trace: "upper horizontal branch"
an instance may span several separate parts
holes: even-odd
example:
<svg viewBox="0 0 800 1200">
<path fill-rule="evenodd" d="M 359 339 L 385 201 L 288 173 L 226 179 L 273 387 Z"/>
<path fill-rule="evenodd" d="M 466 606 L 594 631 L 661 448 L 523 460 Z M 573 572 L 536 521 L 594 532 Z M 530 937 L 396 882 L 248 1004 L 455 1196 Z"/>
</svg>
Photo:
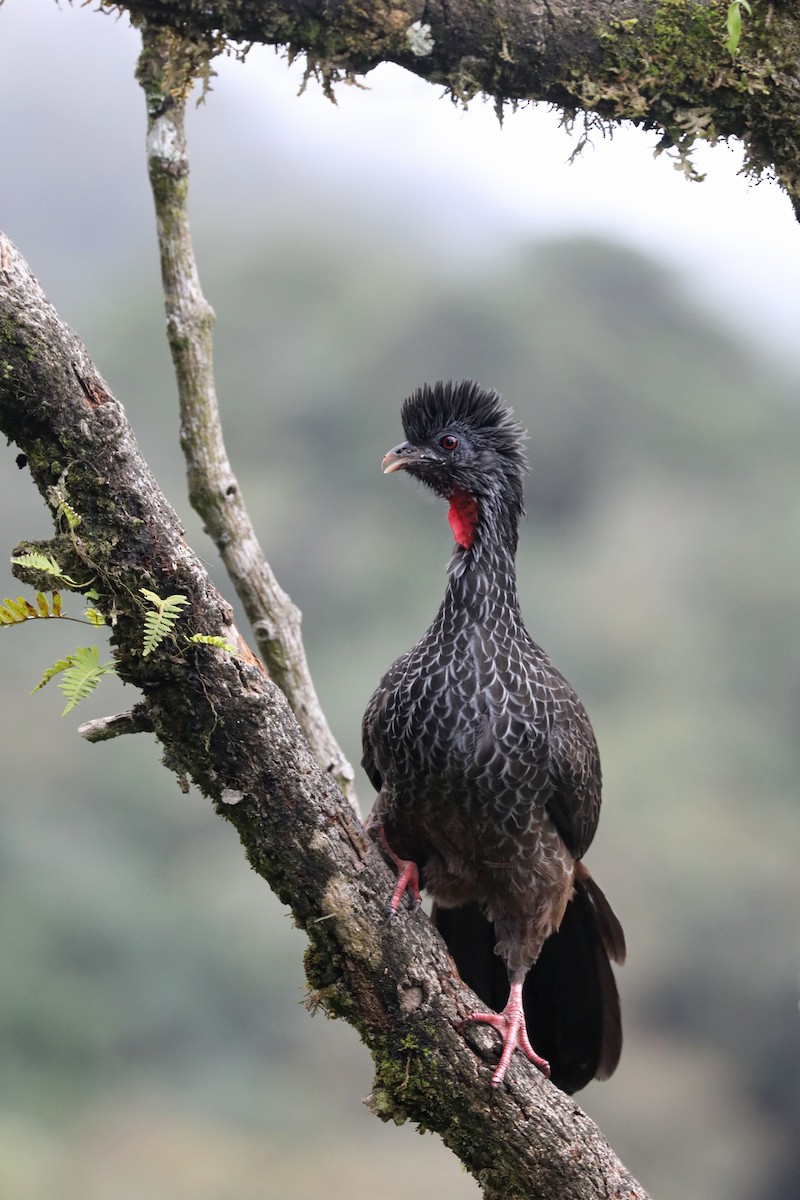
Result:
<svg viewBox="0 0 800 1200">
<path fill-rule="evenodd" d="M 663 132 L 665 146 L 676 146 L 684 156 L 695 139 L 740 138 L 745 144 L 751 171 L 773 170 L 798 208 L 800 193 L 800 15 L 791 4 L 752 3 L 752 16 L 746 15 L 736 57 L 725 48 L 727 0 L 533 0 L 529 4 L 505 0 L 412 0 L 366 4 L 359 0 L 196 0 L 118 0 L 133 18 L 203 33 L 221 45 L 227 40 L 286 46 L 291 53 L 304 53 L 327 87 L 343 76 L 363 73 L 382 62 L 392 62 L 446 88 L 461 101 L 483 92 L 499 104 L 545 100 L 569 114 L 585 110 L 608 122 L 631 121 Z"/>
</svg>

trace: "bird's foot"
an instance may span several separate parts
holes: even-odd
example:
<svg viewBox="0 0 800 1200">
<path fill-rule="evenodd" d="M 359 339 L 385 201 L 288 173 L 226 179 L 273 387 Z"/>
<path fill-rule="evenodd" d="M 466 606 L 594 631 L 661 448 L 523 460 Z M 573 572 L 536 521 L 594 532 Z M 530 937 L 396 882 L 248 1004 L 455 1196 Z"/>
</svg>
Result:
<svg viewBox="0 0 800 1200">
<path fill-rule="evenodd" d="M 486 1023 L 499 1032 L 503 1040 L 501 1056 L 491 1081 L 492 1089 L 499 1087 L 504 1078 L 514 1050 L 520 1050 L 546 1077 L 550 1076 L 550 1064 L 535 1052 L 528 1038 L 522 1001 L 522 982 L 514 982 L 512 986 L 508 1002 L 502 1013 L 486 1012 L 471 1013 L 465 1020 Z"/>
<path fill-rule="evenodd" d="M 399 871 L 397 882 L 388 906 L 387 918 L 390 922 L 396 915 L 403 896 L 408 892 L 410 896 L 412 913 L 418 911 L 422 903 L 419 875 L 416 864 L 408 860 L 403 860 L 391 855 Z"/>
<path fill-rule="evenodd" d="M 420 890 L 420 881 L 418 868 L 414 862 L 402 859 L 394 853 L 389 844 L 385 832 L 381 826 L 380 835 L 380 841 L 383 848 L 398 870 L 398 877 L 394 890 L 387 906 L 387 922 L 391 922 L 395 918 L 404 894 L 409 893 L 412 913 L 418 911 L 422 903 L 422 898 Z"/>
</svg>

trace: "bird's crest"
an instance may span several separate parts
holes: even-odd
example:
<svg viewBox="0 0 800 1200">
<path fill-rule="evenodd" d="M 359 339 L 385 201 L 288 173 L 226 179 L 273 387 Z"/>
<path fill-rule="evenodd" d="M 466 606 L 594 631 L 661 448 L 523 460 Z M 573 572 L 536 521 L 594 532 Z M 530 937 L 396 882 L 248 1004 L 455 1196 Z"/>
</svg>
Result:
<svg viewBox="0 0 800 1200">
<path fill-rule="evenodd" d="M 521 474 L 527 470 L 527 460 L 524 449 L 525 431 L 514 417 L 512 410 L 496 390 L 466 380 L 461 382 L 441 381 L 420 387 L 405 400 L 402 410 L 402 422 L 407 439 L 414 444 L 423 443 L 448 426 L 459 425 L 483 435 L 497 453 L 501 455 Z"/>
</svg>

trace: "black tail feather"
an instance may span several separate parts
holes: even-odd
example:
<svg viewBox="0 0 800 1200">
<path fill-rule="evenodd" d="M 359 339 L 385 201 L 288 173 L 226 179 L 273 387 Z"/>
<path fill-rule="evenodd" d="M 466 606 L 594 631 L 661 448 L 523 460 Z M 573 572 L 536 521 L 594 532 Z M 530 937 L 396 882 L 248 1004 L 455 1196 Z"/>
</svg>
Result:
<svg viewBox="0 0 800 1200">
<path fill-rule="evenodd" d="M 552 1083 L 571 1094 L 594 1078 L 607 1079 L 618 1065 L 622 1042 L 619 998 L 609 959 L 624 961 L 625 949 L 621 927 L 601 890 L 579 863 L 573 896 L 567 908 L 559 931 L 548 939 L 524 984 L 523 997 L 528 1035 L 535 1050 L 550 1062 Z M 448 946 L 464 981 L 483 1001 L 497 1011 L 503 1010 L 509 995 L 509 984 L 504 962 L 493 952 L 496 939 L 493 927 L 475 903 L 457 909 L 433 908 L 432 918 Z"/>
</svg>

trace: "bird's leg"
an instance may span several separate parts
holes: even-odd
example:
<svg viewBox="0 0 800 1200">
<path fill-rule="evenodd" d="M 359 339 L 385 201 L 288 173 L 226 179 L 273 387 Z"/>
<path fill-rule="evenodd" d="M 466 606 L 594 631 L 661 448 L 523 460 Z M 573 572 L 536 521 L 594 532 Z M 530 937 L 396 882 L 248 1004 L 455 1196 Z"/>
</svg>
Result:
<svg viewBox="0 0 800 1200">
<path fill-rule="evenodd" d="M 420 886 L 419 872 L 416 864 L 409 860 L 405 860 L 396 855 L 389 844 L 383 825 L 379 831 L 379 839 L 383 848 L 398 870 L 397 882 L 388 905 L 388 917 L 390 921 L 395 917 L 404 894 L 408 891 L 411 897 L 411 911 L 415 912 L 420 908 L 422 901 Z"/>
<path fill-rule="evenodd" d="M 522 1051 L 530 1061 L 534 1063 L 546 1077 L 550 1077 L 550 1064 L 533 1050 L 527 1034 L 522 998 L 522 989 L 528 968 L 520 968 L 515 974 L 511 984 L 509 999 L 502 1013 L 480 1012 L 470 1014 L 465 1020 L 488 1024 L 499 1032 L 504 1040 L 500 1059 L 491 1081 L 491 1087 L 498 1088 L 504 1078 L 513 1053 L 515 1049 Z"/>
</svg>

